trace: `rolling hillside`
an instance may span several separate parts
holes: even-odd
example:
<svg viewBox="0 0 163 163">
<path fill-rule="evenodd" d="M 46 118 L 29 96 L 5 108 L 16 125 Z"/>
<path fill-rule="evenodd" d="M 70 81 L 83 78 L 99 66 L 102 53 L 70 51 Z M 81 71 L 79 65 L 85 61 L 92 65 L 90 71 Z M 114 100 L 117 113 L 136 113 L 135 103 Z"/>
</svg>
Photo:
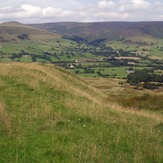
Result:
<svg viewBox="0 0 163 163">
<path fill-rule="evenodd" d="M 88 23 L 84 23 L 67 22 L 63 22 L 59 23 L 53 23 L 37 24 L 31 25 L 38 28 L 47 30 L 51 32 L 58 32 L 63 35 L 76 35 L 84 38 L 90 40 L 98 39 L 100 38 L 104 38 L 108 40 L 129 39 L 144 40 L 151 38 L 149 39 L 163 39 L 163 22 L 106 22 Z"/>
<path fill-rule="evenodd" d="M 7 23 L 0 24 L 0 42 L 16 42 L 24 40 L 46 40 L 51 39 L 58 38 L 62 37 L 60 35 L 55 33 L 51 33 L 47 31 L 39 29 L 29 26 L 22 24 L 18 22 L 5 22 Z M 22 36 L 25 34 L 28 37 L 23 38 Z"/>
<path fill-rule="evenodd" d="M 125 109 L 115 104 L 108 103 L 107 96 L 91 86 L 78 77 L 62 69 L 49 64 L 27 63 L 0 63 L 0 154 L 1 152 L 0 162 L 76 162 L 162 162 L 163 158 L 163 149 L 162 138 L 163 126 L 162 115 L 154 114 L 150 112 L 145 112 L 141 114 L 137 111 L 125 111 Z"/>
</svg>

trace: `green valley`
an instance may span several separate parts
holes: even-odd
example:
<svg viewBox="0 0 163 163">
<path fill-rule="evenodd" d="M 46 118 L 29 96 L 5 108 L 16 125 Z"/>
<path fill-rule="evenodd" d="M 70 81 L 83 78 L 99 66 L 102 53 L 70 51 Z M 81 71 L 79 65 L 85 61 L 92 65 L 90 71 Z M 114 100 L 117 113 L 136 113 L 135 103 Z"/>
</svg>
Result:
<svg viewBox="0 0 163 163">
<path fill-rule="evenodd" d="M 109 38 L 102 38 L 103 36 L 102 31 L 99 36 L 90 37 L 90 38 L 81 37 L 81 33 L 73 33 L 71 29 L 69 35 L 68 34 L 69 30 L 67 29 L 67 33 L 65 32 L 59 34 L 59 28 L 54 28 L 57 29 L 53 31 L 50 29 L 58 24 L 34 25 L 37 27 L 44 28 L 43 30 L 39 29 L 16 22 L 8 22 L 0 25 L 1 40 L 0 41 L 0 61 L 33 62 L 37 62 L 50 63 L 61 66 L 81 76 L 101 77 L 122 78 L 126 78 L 131 68 L 133 69 L 154 68 L 159 70 L 161 65 L 163 64 L 162 47 L 163 47 L 161 35 L 158 38 L 156 34 L 153 36 L 149 31 L 149 34 L 141 33 L 141 28 L 146 28 L 149 23 L 144 24 L 138 23 L 134 28 L 133 24 L 124 23 L 124 27 L 120 28 L 123 23 L 117 23 L 113 24 L 118 26 L 113 30 L 109 25 L 109 23 L 104 24 L 103 28 L 105 32 L 110 27 L 112 32 L 115 33 L 119 31 L 119 35 L 127 28 L 133 29 L 132 33 L 130 32 L 122 38 L 113 37 L 109 39 L 111 35 L 105 36 Z M 155 27 L 153 23 L 150 28 L 157 30 L 157 29 L 161 30 L 162 22 L 157 22 Z M 85 31 L 88 24 L 83 24 L 77 25 L 81 26 L 81 31 Z M 87 28 L 90 30 L 92 26 L 92 33 L 94 29 L 92 22 Z M 49 32 L 45 31 L 49 25 Z M 62 28 L 66 26 L 63 22 Z M 67 28 L 73 24 L 69 23 Z M 88 32 L 87 36 L 92 36 Z M 98 23 L 96 24 L 102 25 L 102 23 Z M 139 29 L 139 33 L 135 32 Z M 73 28 L 76 28 L 75 24 Z M 101 31 L 101 25 L 99 28 Z"/>
<path fill-rule="evenodd" d="M 70 22 L 27 25 L 16 22 L 8 22 L 0 24 L 0 154 L 1 152 L 0 162 L 6 163 L 11 162 L 69 162 L 74 163 L 79 162 L 132 162 L 136 163 L 151 162 L 155 162 L 162 163 L 163 157 L 163 86 L 163 22 L 122 22 L 76 23 Z"/>
</svg>

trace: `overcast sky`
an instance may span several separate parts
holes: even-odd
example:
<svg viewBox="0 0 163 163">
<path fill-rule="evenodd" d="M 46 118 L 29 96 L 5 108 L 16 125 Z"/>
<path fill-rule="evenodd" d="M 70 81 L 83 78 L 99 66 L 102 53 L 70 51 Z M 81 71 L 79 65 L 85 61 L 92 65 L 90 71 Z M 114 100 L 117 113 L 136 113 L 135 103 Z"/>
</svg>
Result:
<svg viewBox="0 0 163 163">
<path fill-rule="evenodd" d="M 0 0 L 0 23 L 8 21 L 19 21 L 23 23 L 37 23 L 52 22 L 73 21 L 84 22 L 107 21 L 163 21 L 163 0 Z"/>
</svg>

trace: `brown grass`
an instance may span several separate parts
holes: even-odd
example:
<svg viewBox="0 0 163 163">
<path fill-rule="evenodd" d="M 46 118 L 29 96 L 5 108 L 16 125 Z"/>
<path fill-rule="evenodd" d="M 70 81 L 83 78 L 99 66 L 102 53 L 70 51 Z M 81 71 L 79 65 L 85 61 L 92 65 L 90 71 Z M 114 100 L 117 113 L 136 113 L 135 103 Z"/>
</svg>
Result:
<svg viewBox="0 0 163 163">
<path fill-rule="evenodd" d="M 50 65 L 45 66 L 38 63 L 28 63 L 24 64 L 20 63 L 12 63 L 8 64 L 4 63 L 1 63 L 1 67 L 0 72 L 1 75 L 5 75 L 20 76 L 24 77 L 17 79 L 22 81 L 20 82 L 24 82 L 34 89 L 38 89 L 37 88 L 39 82 L 45 83 L 48 87 L 70 92 L 78 97 L 88 99 L 84 104 L 82 100 L 78 100 L 78 104 L 74 99 L 74 101 L 70 98 L 64 99 L 60 102 L 65 104 L 69 108 L 77 108 L 87 115 L 95 117 L 99 117 L 103 113 L 100 109 L 100 107 L 108 107 L 118 111 L 123 112 L 134 114 L 142 116 L 149 117 L 158 121 L 161 121 L 162 115 L 148 111 L 139 111 L 134 108 L 127 108 L 123 107 L 113 100 L 112 102 L 108 99 L 108 95 L 112 99 L 116 96 L 124 96 L 142 94 L 142 92 L 135 90 L 131 87 L 123 80 L 114 79 L 92 78 L 83 78 L 81 79 L 71 74 L 64 70 L 54 66 Z M 43 106 L 43 113 L 50 114 L 50 106 Z M 10 126 L 7 122 L 9 119 L 6 113 L 3 112 L 5 115 L 5 122 Z M 152 91 L 153 94 L 158 93 L 162 94 L 162 91 L 156 90 L 158 91 Z M 36 108 L 34 115 L 37 116 L 37 110 Z M 119 82 L 123 82 L 123 85 L 119 84 Z M 92 85 L 99 89 L 94 88 L 90 85 Z M 61 71 L 66 72 L 61 74 Z"/>
<path fill-rule="evenodd" d="M 134 60 L 140 60 L 140 58 L 138 57 L 116 57 L 114 58 L 118 59 L 122 60 L 120 59 L 125 60 L 131 60 L 129 59 Z"/>
<path fill-rule="evenodd" d="M 135 114 L 136 115 L 145 117 L 150 118 L 160 123 L 162 123 L 163 121 L 163 115 L 161 114 L 156 113 L 151 111 L 143 110 L 138 110 L 134 108 L 129 107 L 127 108 L 120 105 L 116 103 L 110 103 L 109 107 L 110 106 L 113 110 L 119 111 L 117 112 L 122 112 L 131 114 Z"/>
<path fill-rule="evenodd" d="M 6 139 L 6 128 L 13 130 L 11 140 L 1 139 L 2 146 L 1 151 L 3 163 L 7 157 L 10 163 L 15 157 L 17 162 L 39 162 L 40 160 L 43 162 L 69 162 L 110 162 L 131 162 L 132 160 L 136 162 L 142 162 L 154 158 L 158 163 L 161 159 L 162 147 L 160 143 L 162 138 L 159 131 L 155 127 L 160 125 L 163 119 L 160 115 L 156 115 L 152 112 L 134 110 L 134 108 L 125 108 L 112 101 L 107 100 L 108 96 L 81 79 L 63 69 L 50 65 L 45 65 L 34 63 L 12 63 L 8 65 L 3 63 L 0 70 L 0 76 L 7 86 L 1 93 L 0 106 L 0 116 L 1 128 Z M 8 151 L 8 147 L 17 152 L 11 155 Z M 98 84 L 105 85 L 106 79 L 101 84 L 99 79 Z M 129 151 L 123 150 L 126 146 Z M 61 158 L 55 156 L 59 153 Z M 28 155 L 29 151 L 33 155 Z M 30 88 L 35 89 L 30 91 Z M 3 153 L 3 146 L 5 148 Z M 12 106 L 10 103 L 12 100 Z M 67 161 L 68 159 L 72 161 Z"/>
<path fill-rule="evenodd" d="M 37 83 L 41 81 L 42 82 L 48 84 L 49 87 L 57 88 L 61 90 L 66 90 L 78 96 L 84 97 L 90 100 L 96 102 L 94 103 L 99 103 L 103 102 L 103 99 L 107 97 L 107 96 L 99 91 L 100 90 L 95 89 L 87 83 L 86 83 L 81 79 L 77 77 L 72 76 L 72 74 L 68 73 L 66 71 L 59 68 L 58 70 L 57 66 L 54 70 L 54 66 L 48 65 L 50 66 L 43 66 L 39 64 L 30 64 L 30 66 L 27 65 L 29 64 L 14 63 L 10 65 L 13 66 L 20 70 L 21 69 L 23 68 L 22 72 L 17 74 L 16 73 L 16 71 L 14 71 L 15 74 L 12 75 L 20 75 L 26 76 L 28 84 L 33 87 L 37 87 Z M 66 72 L 67 73 L 61 73 L 61 70 Z M 31 74 L 31 68 L 34 73 Z M 11 71 L 14 69 L 12 68 L 11 67 L 12 70 Z M 23 77 L 22 80 L 24 80 Z M 33 79 L 35 80 L 30 80 Z M 80 84 L 75 84 L 78 83 Z M 86 88 L 86 92 L 85 90 Z"/>
<path fill-rule="evenodd" d="M 146 117 L 151 118 L 157 121 L 158 122 L 163 122 L 163 115 L 161 114 L 159 114 L 153 111 L 147 110 L 138 110 L 137 108 L 131 107 L 124 107 L 120 104 L 118 99 L 120 98 L 121 99 L 128 97 L 139 96 L 141 96 L 145 94 L 154 95 L 163 95 L 163 88 L 162 88 L 155 90 L 136 90 L 132 87 L 127 84 L 125 80 L 118 79 L 114 79 L 96 78 L 83 78 L 83 80 L 87 81 L 87 82 L 103 92 L 104 93 L 108 95 L 108 100 L 105 106 L 108 106 L 115 110 L 119 112 L 123 112 L 137 115 Z M 118 83 L 123 83 L 123 85 L 122 85 Z"/>
<path fill-rule="evenodd" d="M 11 131 L 11 123 L 12 125 L 11 119 L 6 110 L 4 102 L 1 102 L 0 100 L 0 122 L 5 125 L 7 130 L 10 131 Z"/>
<path fill-rule="evenodd" d="M 134 87 L 129 85 L 126 81 L 126 80 L 121 79 L 117 79 L 97 78 L 88 78 L 84 77 L 83 80 L 84 80 L 93 86 L 109 96 L 110 97 L 118 96 L 119 97 L 127 97 L 146 94 L 155 95 L 163 95 L 163 87 L 158 88 L 160 89 L 152 90 L 148 90 L 146 89 L 142 90 L 138 90 L 134 89 Z"/>
</svg>

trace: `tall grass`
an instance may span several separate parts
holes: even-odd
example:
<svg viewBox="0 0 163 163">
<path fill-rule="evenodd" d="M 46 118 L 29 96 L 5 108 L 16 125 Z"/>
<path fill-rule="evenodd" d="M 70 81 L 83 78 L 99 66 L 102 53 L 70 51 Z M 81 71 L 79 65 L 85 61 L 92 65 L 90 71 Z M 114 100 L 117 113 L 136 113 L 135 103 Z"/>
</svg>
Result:
<svg viewBox="0 0 163 163">
<path fill-rule="evenodd" d="M 0 138 L 0 154 L 1 152 L 0 162 L 82 162 L 143 162 L 162 162 L 163 158 L 162 129 L 162 121 L 156 120 L 149 117 L 141 116 L 125 112 L 121 112 L 111 109 L 112 105 L 106 102 L 106 96 L 90 86 L 79 78 L 63 70 L 50 65 L 30 64 L 13 63 L 11 64 L 0 64 Z"/>
<path fill-rule="evenodd" d="M 118 100 L 123 106 L 128 107 L 133 107 L 138 109 L 141 110 L 143 109 L 155 111 L 159 111 L 163 113 L 163 95 L 151 95 L 147 93 L 145 94 L 131 97 L 123 98 L 123 100 L 119 98 Z"/>
</svg>

